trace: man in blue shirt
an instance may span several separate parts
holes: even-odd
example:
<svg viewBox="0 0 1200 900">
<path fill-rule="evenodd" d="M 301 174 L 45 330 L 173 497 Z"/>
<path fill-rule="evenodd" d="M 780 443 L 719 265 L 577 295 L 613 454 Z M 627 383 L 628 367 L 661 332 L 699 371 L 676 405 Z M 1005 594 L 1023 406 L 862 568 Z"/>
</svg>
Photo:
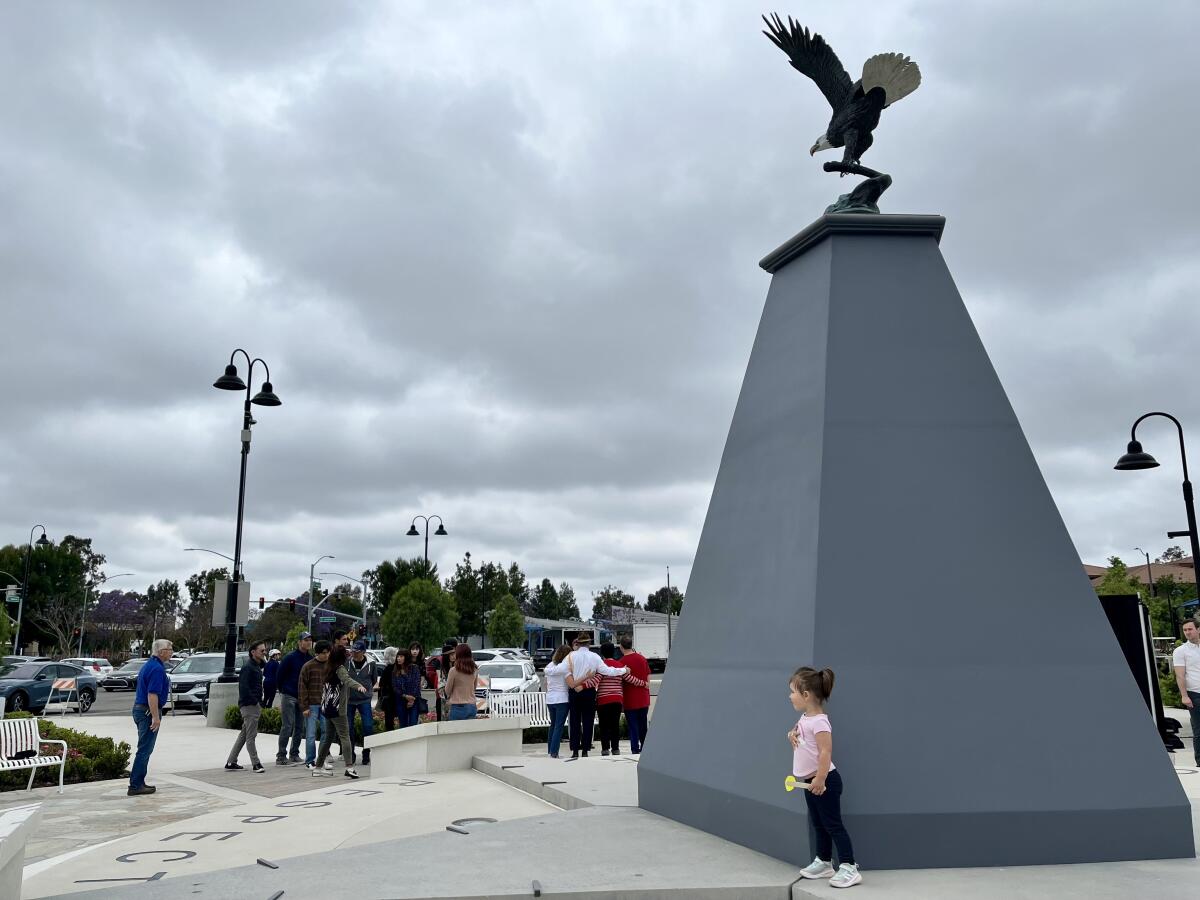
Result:
<svg viewBox="0 0 1200 900">
<path fill-rule="evenodd" d="M 155 745 L 161 721 L 161 710 L 167 699 L 170 688 L 169 678 L 165 668 L 165 662 L 172 657 L 173 645 L 168 639 L 158 639 L 152 645 L 152 656 L 138 672 L 132 715 L 138 730 L 138 744 L 135 758 L 131 771 L 128 796 L 153 794 L 157 788 L 145 784 L 149 759 Z"/>
<path fill-rule="evenodd" d="M 312 659 L 312 635 L 304 631 L 300 636 L 297 649 L 286 655 L 280 665 L 277 676 L 277 684 L 281 702 L 281 724 L 278 741 L 276 766 L 300 765 L 299 746 L 305 732 L 304 716 L 298 701 L 298 686 L 300 671 L 303 665 Z"/>
</svg>

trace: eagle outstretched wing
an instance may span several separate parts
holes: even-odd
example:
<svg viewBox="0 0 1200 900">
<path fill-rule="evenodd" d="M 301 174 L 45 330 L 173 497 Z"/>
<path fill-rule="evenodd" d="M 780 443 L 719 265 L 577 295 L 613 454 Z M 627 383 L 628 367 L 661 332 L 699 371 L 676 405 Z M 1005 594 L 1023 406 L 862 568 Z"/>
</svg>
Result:
<svg viewBox="0 0 1200 900">
<path fill-rule="evenodd" d="M 762 32 L 788 56 L 793 67 L 814 81 L 836 113 L 849 99 L 853 89 L 852 80 L 835 53 L 819 34 L 812 33 L 789 16 L 787 27 L 776 12 L 771 18 L 762 16 L 769 30 Z"/>
</svg>

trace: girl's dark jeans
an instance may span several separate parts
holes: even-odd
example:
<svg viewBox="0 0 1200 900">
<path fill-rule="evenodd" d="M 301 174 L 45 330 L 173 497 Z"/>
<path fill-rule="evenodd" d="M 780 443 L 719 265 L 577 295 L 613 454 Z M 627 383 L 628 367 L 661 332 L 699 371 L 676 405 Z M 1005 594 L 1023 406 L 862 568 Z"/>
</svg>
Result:
<svg viewBox="0 0 1200 900">
<path fill-rule="evenodd" d="M 825 793 L 817 797 L 808 791 L 804 792 L 809 815 L 811 845 L 815 845 L 815 855 L 822 860 L 831 862 L 834 846 L 836 846 L 838 863 L 854 865 L 855 861 L 850 837 L 842 822 L 840 803 L 843 787 L 842 779 L 838 770 L 834 769 L 827 774 Z"/>
</svg>

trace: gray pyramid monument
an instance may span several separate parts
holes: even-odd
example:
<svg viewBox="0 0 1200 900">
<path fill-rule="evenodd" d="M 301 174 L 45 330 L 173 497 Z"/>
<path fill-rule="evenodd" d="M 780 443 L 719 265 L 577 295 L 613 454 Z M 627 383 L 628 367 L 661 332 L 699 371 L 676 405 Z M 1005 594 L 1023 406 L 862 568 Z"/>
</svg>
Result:
<svg viewBox="0 0 1200 900">
<path fill-rule="evenodd" d="M 639 769 L 641 807 L 797 864 L 811 859 L 803 794 L 783 791 L 792 756 L 785 734 L 798 718 L 788 702 L 787 678 L 798 665 L 830 666 L 837 675 L 830 706 L 835 762 L 844 779 L 843 812 L 860 864 L 871 869 L 1021 865 L 1194 856 L 1191 808 L 1000 383 L 938 248 L 945 219 L 936 216 L 827 214 L 760 263 L 773 277 L 703 528 L 669 665 Z"/>
</svg>

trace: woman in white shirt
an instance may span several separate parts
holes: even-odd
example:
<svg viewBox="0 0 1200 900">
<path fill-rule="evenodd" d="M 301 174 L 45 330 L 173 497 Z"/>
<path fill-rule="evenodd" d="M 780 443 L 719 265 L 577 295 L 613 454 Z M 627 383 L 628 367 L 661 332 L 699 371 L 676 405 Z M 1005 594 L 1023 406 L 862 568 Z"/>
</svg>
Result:
<svg viewBox="0 0 1200 900">
<path fill-rule="evenodd" d="M 569 710 L 569 694 L 565 679 L 569 668 L 566 658 L 571 651 L 571 646 L 564 644 L 557 649 L 550 664 L 544 670 L 546 684 L 547 704 L 550 714 L 551 722 L 548 739 L 548 750 L 550 758 L 559 758 L 559 751 L 562 735 Z"/>
</svg>

